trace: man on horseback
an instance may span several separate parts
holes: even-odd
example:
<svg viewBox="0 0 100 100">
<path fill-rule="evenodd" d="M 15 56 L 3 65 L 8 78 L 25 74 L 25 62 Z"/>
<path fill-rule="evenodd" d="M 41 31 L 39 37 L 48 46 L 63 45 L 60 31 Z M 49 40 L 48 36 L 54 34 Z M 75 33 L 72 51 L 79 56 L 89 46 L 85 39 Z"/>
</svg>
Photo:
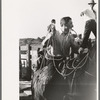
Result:
<svg viewBox="0 0 100 100">
<path fill-rule="evenodd" d="M 88 2 L 89 6 L 90 4 L 91 10 L 88 10 L 88 9 L 82 12 L 81 15 L 81 16 L 86 15 L 88 18 L 88 20 L 86 21 L 84 33 L 83 41 L 80 47 L 79 52 L 79 53 L 83 51 L 85 47 L 86 48 L 87 48 L 88 40 L 91 33 L 92 32 L 95 36 L 96 38 L 96 21 L 97 17 L 96 19 L 97 15 L 96 17 L 96 12 L 93 8 L 96 3 L 95 4 L 94 0 L 92 0 L 89 4 Z"/>
<path fill-rule="evenodd" d="M 48 64 L 46 64 L 50 67 L 48 68 L 51 68 L 55 66 L 53 60 L 55 60 L 55 58 L 58 59 L 59 58 L 63 58 L 66 64 L 66 60 L 67 62 L 70 58 L 71 51 L 76 52 L 74 53 L 78 53 L 78 51 L 79 45 L 77 44 L 73 35 L 73 34 L 70 32 L 74 30 L 72 30 L 73 25 L 72 20 L 70 17 L 63 17 L 60 22 L 62 32 L 60 35 L 59 32 L 55 30 L 54 32 L 53 30 L 52 40 L 53 54 L 54 59 L 50 59 L 48 58 L 53 55 L 49 55 L 47 58 L 50 60 L 48 60 Z M 62 62 L 58 60 L 58 61 L 57 65 L 59 62 Z M 60 69 L 63 69 L 63 65 L 62 68 Z"/>
</svg>

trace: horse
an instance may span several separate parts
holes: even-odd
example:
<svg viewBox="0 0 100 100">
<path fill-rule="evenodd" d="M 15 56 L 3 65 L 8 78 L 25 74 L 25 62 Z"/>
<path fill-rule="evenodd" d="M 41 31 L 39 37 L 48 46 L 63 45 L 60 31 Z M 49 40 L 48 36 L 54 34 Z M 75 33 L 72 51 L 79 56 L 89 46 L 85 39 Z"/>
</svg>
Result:
<svg viewBox="0 0 100 100">
<path fill-rule="evenodd" d="M 66 62 L 66 59 L 61 57 L 50 57 L 53 59 L 49 59 L 48 57 L 48 64 L 45 66 L 41 68 L 35 72 L 34 71 L 34 76 L 31 83 L 31 88 L 33 100 L 96 100 L 96 42 L 87 54 L 85 54 L 81 61 L 80 61 L 77 63 L 75 58 Z"/>
</svg>

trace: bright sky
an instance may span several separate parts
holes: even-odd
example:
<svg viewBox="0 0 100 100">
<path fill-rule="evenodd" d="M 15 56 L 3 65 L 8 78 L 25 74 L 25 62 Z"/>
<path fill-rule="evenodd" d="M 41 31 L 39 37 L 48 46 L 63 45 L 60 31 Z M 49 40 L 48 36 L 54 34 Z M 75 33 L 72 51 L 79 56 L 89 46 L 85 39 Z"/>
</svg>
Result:
<svg viewBox="0 0 100 100">
<path fill-rule="evenodd" d="M 56 26 L 57 24 L 58 29 L 60 29 L 59 26 L 59 22 L 62 17 L 66 16 L 70 16 L 72 19 L 74 24 L 74 28 L 78 34 L 81 33 L 83 33 L 84 25 L 84 18 L 80 17 L 80 13 L 87 8 L 89 8 L 88 2 L 90 2 L 90 0 L 3 0 L 3 13 L 4 29 L 5 33 L 12 34 L 13 32 L 13 36 L 15 34 L 20 38 L 28 38 L 41 37 L 45 35 L 46 35 L 47 31 L 47 27 L 50 23 L 52 18 L 56 19 L 57 23 Z M 98 6 L 95 6 L 96 10 L 97 9 L 96 7 Z M 94 1 L 97 2 L 97 0 Z"/>
<path fill-rule="evenodd" d="M 81 11 L 82 11 L 89 7 L 87 3 L 91 1 L 89 0 L 2 0 L 2 54 L 1 52 L 2 56 L 2 89 L 3 89 L 2 93 L 3 97 L 1 98 L 4 100 L 18 100 L 19 98 L 19 55 L 19 39 L 22 38 L 35 38 L 45 36 L 47 33 L 47 27 L 50 23 L 52 18 L 56 19 L 57 24 L 56 24 L 58 29 L 60 29 L 59 26 L 60 20 L 62 17 L 69 16 L 72 18 L 75 30 L 78 34 L 83 33 L 84 27 L 84 18 L 80 17 L 80 15 Z M 97 5 L 96 4 L 95 9 L 97 9 Z M 97 0 L 94 1 L 97 3 Z"/>
</svg>

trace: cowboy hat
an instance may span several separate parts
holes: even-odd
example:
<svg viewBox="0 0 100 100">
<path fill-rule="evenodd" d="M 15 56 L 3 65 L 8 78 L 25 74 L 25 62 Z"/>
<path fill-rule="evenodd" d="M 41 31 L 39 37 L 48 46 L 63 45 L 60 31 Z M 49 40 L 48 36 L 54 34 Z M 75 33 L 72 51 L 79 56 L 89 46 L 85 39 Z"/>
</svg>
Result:
<svg viewBox="0 0 100 100">
<path fill-rule="evenodd" d="M 89 6 L 91 4 L 95 5 L 96 3 L 95 4 L 94 0 L 91 0 L 89 4 L 88 2 Z"/>
</svg>

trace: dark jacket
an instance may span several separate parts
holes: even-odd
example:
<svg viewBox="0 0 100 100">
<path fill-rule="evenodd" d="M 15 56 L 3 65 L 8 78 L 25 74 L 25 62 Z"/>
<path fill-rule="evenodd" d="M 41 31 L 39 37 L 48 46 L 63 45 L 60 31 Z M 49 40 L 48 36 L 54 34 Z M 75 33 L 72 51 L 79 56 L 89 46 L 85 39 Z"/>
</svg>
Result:
<svg viewBox="0 0 100 100">
<path fill-rule="evenodd" d="M 81 45 L 82 49 L 83 48 L 87 47 L 89 37 L 91 32 L 93 32 L 93 33 L 95 36 L 96 38 L 96 21 L 93 19 L 89 19 L 91 20 L 86 21 L 84 33 L 83 41 Z"/>
</svg>

